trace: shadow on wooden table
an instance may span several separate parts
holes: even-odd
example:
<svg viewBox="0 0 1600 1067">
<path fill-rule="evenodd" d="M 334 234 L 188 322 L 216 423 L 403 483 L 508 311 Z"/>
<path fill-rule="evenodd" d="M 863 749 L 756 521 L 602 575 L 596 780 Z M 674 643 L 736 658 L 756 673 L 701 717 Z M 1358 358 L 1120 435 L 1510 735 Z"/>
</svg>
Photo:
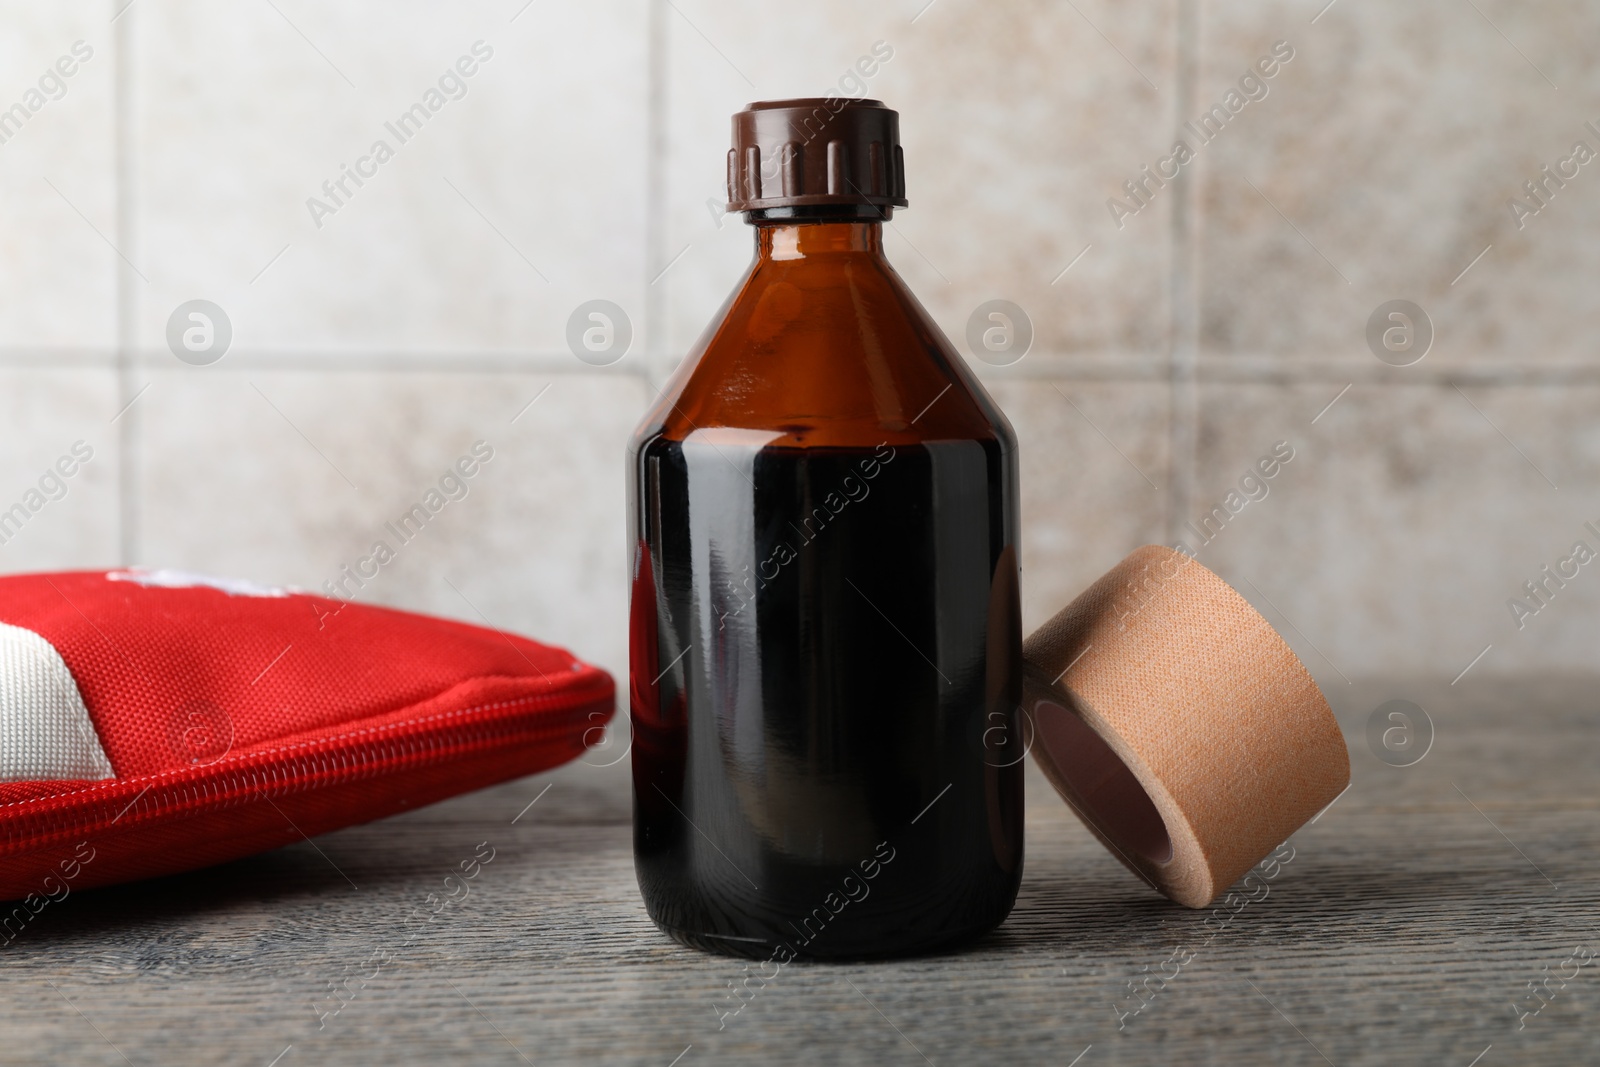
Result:
<svg viewBox="0 0 1600 1067">
<path fill-rule="evenodd" d="M 316 911 L 318 900 L 333 904 L 340 895 L 378 895 L 401 884 L 415 888 L 419 870 L 438 867 L 436 844 L 397 835 L 386 843 L 386 862 L 353 865 L 347 857 L 339 867 L 327 856 L 327 839 L 305 842 L 191 872 L 73 892 L 64 899 L 47 903 L 8 946 L 13 951 L 118 941 L 137 929 L 159 930 L 163 938 L 199 936 L 207 915 L 226 915 L 233 929 L 259 924 L 264 932 L 270 928 L 276 936 L 292 936 L 292 921 L 286 928 L 284 904 L 294 902 L 305 906 L 295 912 Z"/>
</svg>

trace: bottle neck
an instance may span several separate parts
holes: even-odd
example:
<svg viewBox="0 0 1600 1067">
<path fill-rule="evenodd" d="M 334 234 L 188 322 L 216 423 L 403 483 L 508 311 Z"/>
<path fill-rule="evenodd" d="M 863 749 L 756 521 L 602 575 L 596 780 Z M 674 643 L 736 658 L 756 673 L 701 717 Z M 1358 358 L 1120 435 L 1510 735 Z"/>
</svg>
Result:
<svg viewBox="0 0 1600 1067">
<path fill-rule="evenodd" d="M 803 222 L 767 222 L 756 226 L 757 255 L 760 260 L 794 260 L 826 255 L 859 254 L 882 258 L 882 223 L 877 221 L 807 221 Z"/>
</svg>

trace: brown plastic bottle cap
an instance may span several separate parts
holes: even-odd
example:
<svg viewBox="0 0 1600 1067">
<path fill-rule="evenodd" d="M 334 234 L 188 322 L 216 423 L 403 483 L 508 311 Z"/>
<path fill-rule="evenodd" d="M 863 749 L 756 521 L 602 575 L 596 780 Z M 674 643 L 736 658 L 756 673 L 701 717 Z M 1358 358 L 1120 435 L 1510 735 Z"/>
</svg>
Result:
<svg viewBox="0 0 1600 1067">
<path fill-rule="evenodd" d="M 818 215 L 820 209 L 836 208 L 847 217 L 888 218 L 894 207 L 906 207 L 903 155 L 898 136 L 898 113 L 877 100 L 852 100 L 836 97 L 755 102 L 732 117 L 733 143 L 727 161 L 728 211 L 753 212 L 752 219 Z"/>
</svg>

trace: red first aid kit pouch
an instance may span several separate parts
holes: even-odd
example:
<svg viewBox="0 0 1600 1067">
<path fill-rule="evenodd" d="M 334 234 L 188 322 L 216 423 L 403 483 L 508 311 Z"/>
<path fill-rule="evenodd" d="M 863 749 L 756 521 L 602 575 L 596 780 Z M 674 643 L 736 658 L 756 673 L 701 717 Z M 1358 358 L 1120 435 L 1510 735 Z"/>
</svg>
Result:
<svg viewBox="0 0 1600 1067">
<path fill-rule="evenodd" d="M 0 577 L 0 900 L 58 898 L 71 889 L 179 872 L 249 855 L 564 763 L 598 741 L 614 706 L 612 678 L 559 649 L 477 626 L 282 590 L 170 571 L 110 571 Z"/>
</svg>

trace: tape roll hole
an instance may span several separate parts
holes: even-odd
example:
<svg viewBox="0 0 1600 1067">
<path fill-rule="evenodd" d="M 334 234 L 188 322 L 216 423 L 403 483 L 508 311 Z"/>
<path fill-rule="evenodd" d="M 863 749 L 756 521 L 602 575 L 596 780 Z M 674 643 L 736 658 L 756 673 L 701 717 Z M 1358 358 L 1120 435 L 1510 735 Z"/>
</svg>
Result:
<svg viewBox="0 0 1600 1067">
<path fill-rule="evenodd" d="M 1076 714 L 1054 701 L 1042 700 L 1035 704 L 1034 713 L 1037 741 L 1094 826 L 1121 849 L 1160 865 L 1170 862 L 1173 852 L 1170 836 L 1155 805 L 1131 771 L 1104 740 Z"/>
</svg>

